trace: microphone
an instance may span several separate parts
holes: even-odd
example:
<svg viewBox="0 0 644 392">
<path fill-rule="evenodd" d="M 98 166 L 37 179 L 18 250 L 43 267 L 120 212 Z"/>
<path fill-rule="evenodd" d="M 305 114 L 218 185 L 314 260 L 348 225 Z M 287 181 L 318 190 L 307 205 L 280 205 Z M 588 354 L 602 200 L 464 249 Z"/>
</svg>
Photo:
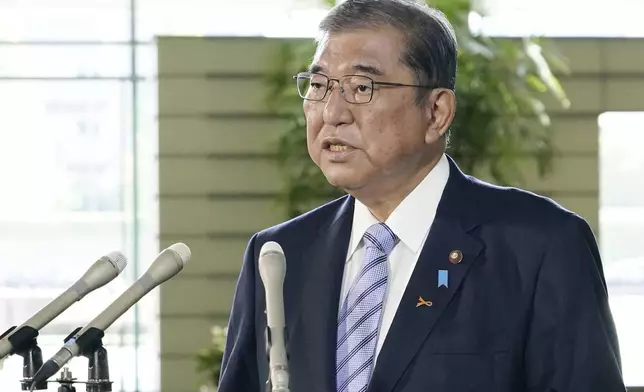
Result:
<svg viewBox="0 0 644 392">
<path fill-rule="evenodd" d="M 267 322 L 266 335 L 267 354 L 269 358 L 269 376 L 266 388 L 272 392 L 289 392 L 288 357 L 286 347 L 286 334 L 283 287 L 286 269 L 286 262 L 284 252 L 279 244 L 271 241 L 264 244 L 261 249 L 258 262 L 260 275 L 265 289 Z"/>
<path fill-rule="evenodd" d="M 0 360 L 11 354 L 15 353 L 38 336 L 38 331 L 44 327 L 68 308 L 91 292 L 107 284 L 119 275 L 128 263 L 126 258 L 121 252 L 111 252 L 98 260 L 87 270 L 83 276 L 68 289 L 26 321 L 20 326 L 12 330 L 0 340 Z"/>
<path fill-rule="evenodd" d="M 32 388 L 38 383 L 45 381 L 57 372 L 74 357 L 82 354 L 85 350 L 90 349 L 96 344 L 97 340 L 102 338 L 106 329 L 152 289 L 173 277 L 181 271 L 191 258 L 191 251 L 184 243 L 175 243 L 161 252 L 145 273 L 131 286 L 101 313 L 88 324 L 65 342 L 61 349 L 52 357 L 37 371 L 32 380 Z"/>
</svg>

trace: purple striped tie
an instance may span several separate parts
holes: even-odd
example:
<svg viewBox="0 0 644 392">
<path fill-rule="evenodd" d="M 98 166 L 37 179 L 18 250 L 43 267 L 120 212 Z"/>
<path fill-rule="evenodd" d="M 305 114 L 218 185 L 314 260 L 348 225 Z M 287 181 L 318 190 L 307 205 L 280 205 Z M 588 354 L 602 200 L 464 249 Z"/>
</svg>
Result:
<svg viewBox="0 0 644 392">
<path fill-rule="evenodd" d="M 379 223 L 371 226 L 364 235 L 365 251 L 365 257 L 362 269 L 354 281 L 343 304 L 339 314 L 336 353 L 336 392 L 362 392 L 366 391 L 373 370 L 375 350 L 383 305 L 384 296 L 386 291 L 388 274 L 387 258 L 398 241 L 397 237 L 385 223 Z"/>
</svg>

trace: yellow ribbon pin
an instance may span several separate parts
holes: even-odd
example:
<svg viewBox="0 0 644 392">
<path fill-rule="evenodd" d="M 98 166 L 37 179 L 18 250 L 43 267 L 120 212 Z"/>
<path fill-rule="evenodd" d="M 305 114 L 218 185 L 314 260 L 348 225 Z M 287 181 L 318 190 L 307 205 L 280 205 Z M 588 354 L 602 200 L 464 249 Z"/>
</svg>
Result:
<svg viewBox="0 0 644 392">
<path fill-rule="evenodd" d="M 425 306 L 431 307 L 434 304 L 430 301 L 425 301 L 420 295 L 418 298 L 418 302 L 416 306 L 416 307 Z"/>
</svg>

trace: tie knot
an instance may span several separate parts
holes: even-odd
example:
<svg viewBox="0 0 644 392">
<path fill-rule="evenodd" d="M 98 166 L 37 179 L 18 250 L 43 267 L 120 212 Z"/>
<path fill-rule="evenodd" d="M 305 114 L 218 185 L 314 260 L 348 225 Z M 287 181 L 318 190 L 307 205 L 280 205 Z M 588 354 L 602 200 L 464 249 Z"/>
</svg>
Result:
<svg viewBox="0 0 644 392">
<path fill-rule="evenodd" d="M 373 245 L 388 256 L 398 242 L 398 238 L 388 226 L 384 223 L 381 222 L 371 225 L 365 233 L 364 237 L 367 242 L 366 246 Z"/>
</svg>

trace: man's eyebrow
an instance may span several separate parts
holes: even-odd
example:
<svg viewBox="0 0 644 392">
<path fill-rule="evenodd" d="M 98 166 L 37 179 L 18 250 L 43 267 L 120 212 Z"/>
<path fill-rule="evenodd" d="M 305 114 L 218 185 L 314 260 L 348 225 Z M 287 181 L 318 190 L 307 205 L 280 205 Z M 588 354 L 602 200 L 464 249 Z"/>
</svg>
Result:
<svg viewBox="0 0 644 392">
<path fill-rule="evenodd" d="M 325 68 L 320 65 L 316 64 L 312 64 L 309 68 L 309 72 L 312 73 L 317 73 L 324 72 Z"/>
<path fill-rule="evenodd" d="M 384 72 L 375 66 L 371 65 L 361 64 L 356 64 L 351 67 L 352 72 L 358 72 L 365 73 L 377 76 L 381 76 L 384 75 Z M 325 73 L 326 69 L 322 66 L 318 64 L 312 64 L 309 68 L 309 73 Z"/>
<path fill-rule="evenodd" d="M 354 71 L 380 76 L 384 75 L 384 72 L 375 66 L 362 64 L 357 64 L 351 67 Z"/>
</svg>

